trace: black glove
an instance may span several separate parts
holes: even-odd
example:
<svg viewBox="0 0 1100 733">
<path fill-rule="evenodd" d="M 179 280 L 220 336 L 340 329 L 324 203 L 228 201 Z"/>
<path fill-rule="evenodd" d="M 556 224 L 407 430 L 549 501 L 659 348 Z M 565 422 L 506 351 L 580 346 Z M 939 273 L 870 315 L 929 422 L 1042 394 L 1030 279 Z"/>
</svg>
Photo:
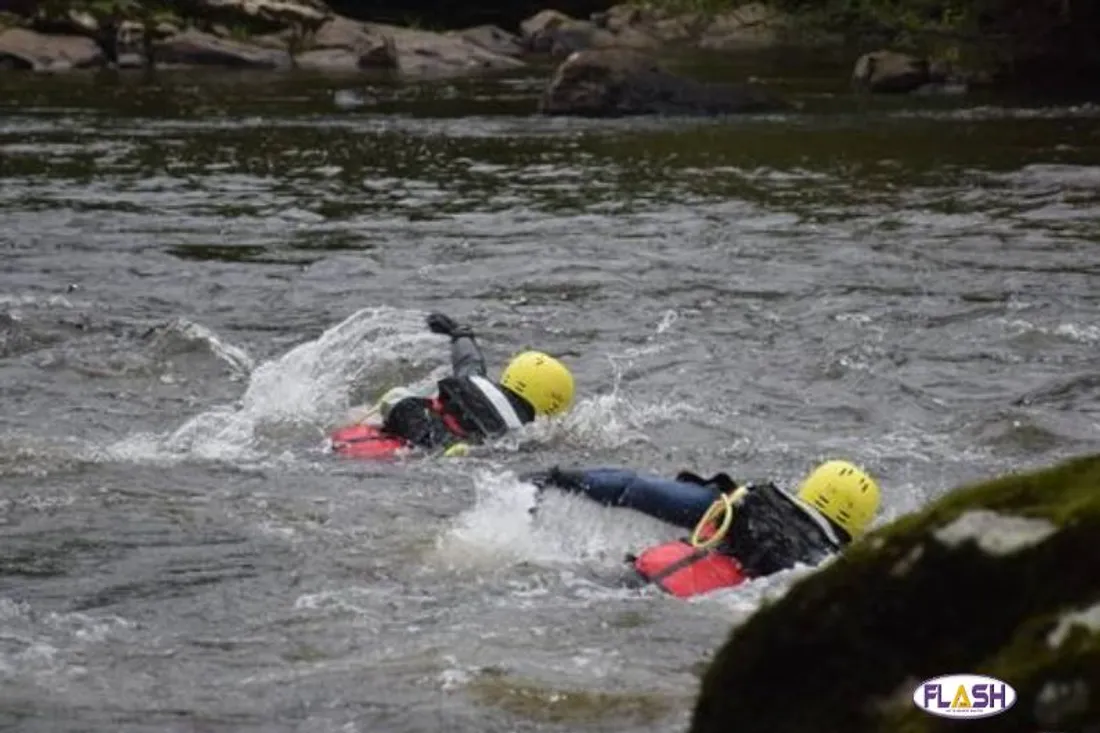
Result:
<svg viewBox="0 0 1100 733">
<path fill-rule="evenodd" d="M 468 327 L 459 324 L 453 319 L 445 314 L 438 312 L 434 312 L 429 314 L 426 320 L 429 330 L 437 334 L 448 336 L 452 339 L 467 336 L 473 336 L 472 330 Z"/>
</svg>

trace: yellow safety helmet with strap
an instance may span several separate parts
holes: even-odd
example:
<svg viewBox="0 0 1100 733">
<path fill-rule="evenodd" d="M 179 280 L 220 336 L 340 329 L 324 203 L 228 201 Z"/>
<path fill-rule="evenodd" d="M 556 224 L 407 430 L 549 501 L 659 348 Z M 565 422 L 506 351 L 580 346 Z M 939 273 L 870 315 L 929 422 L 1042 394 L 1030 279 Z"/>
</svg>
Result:
<svg viewBox="0 0 1100 733">
<path fill-rule="evenodd" d="M 513 358 L 502 374 L 500 384 L 526 400 L 539 415 L 553 415 L 563 412 L 571 406 L 574 396 L 574 379 L 569 370 L 558 360 L 544 353 L 535 351 L 527 351 Z"/>
<path fill-rule="evenodd" d="M 880 489 L 868 474 L 850 462 L 833 459 L 818 466 L 801 484 L 797 495 L 799 499 L 813 507 L 847 532 L 853 539 L 864 533 L 876 514 L 880 504 Z"/>
</svg>

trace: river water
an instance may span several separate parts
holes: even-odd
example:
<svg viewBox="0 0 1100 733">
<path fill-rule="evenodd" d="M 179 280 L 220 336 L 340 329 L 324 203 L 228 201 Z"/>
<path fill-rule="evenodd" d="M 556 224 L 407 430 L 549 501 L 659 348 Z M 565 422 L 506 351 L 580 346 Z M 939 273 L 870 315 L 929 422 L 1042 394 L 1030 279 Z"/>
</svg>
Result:
<svg viewBox="0 0 1100 733">
<path fill-rule="evenodd" d="M 687 603 L 619 585 L 623 554 L 680 533 L 647 518 L 550 495 L 537 518 L 516 472 L 555 464 L 628 465 L 666 473 L 685 468 L 792 484 L 821 458 L 843 455 L 866 465 L 881 481 L 888 520 L 963 482 L 1100 448 L 1100 105 L 976 98 L 856 100 L 832 80 L 787 80 L 800 112 L 721 120 L 564 120 L 531 115 L 544 76 L 393 86 L 348 78 L 204 73 L 120 76 L 0 77 L 0 668 L 0 729 L 27 731 L 683 731 L 702 664 L 734 624 L 809 568 Z M 425 313 L 438 308 L 474 325 L 494 366 L 527 345 L 561 354 L 576 371 L 580 400 L 567 419 L 535 426 L 462 462 L 415 460 L 369 466 L 327 455 L 324 435 L 351 407 L 394 385 L 444 374 L 447 343 L 422 327 Z"/>
</svg>

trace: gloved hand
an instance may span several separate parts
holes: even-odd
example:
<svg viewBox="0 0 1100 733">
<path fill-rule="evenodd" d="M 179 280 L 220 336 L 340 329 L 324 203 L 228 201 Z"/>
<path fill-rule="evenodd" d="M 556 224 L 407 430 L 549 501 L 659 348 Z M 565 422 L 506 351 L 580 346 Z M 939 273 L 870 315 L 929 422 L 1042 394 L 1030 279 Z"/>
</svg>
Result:
<svg viewBox="0 0 1100 733">
<path fill-rule="evenodd" d="M 463 442 L 459 442 L 452 445 L 444 451 L 443 456 L 448 458 L 457 457 L 464 457 L 469 455 L 469 445 Z"/>
<path fill-rule="evenodd" d="M 473 334 L 470 328 L 460 324 L 450 317 L 440 312 L 434 312 L 429 314 L 426 320 L 429 330 L 437 334 L 448 336 L 453 339 L 465 336 L 472 336 Z"/>
</svg>

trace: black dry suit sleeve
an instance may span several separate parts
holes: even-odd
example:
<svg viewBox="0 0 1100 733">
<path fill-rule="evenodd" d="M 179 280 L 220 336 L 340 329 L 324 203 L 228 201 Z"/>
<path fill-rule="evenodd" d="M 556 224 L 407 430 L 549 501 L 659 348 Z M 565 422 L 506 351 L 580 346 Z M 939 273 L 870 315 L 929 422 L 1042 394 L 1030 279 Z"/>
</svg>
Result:
<svg viewBox="0 0 1100 733">
<path fill-rule="evenodd" d="M 677 481 L 688 483 L 693 483 L 702 486 L 714 488 L 723 493 L 728 493 L 733 491 L 738 487 L 737 483 L 727 473 L 719 473 L 708 479 L 705 479 L 695 473 L 687 471 L 681 471 L 676 477 Z"/>
<path fill-rule="evenodd" d="M 465 330 L 457 333 L 452 338 L 451 355 L 453 375 L 458 378 L 473 376 L 485 376 L 487 372 L 484 356 L 471 331 Z"/>
<path fill-rule="evenodd" d="M 453 377 L 486 376 L 485 360 L 470 327 L 459 323 L 449 316 L 440 312 L 432 312 L 427 317 L 426 322 L 429 329 L 434 333 L 448 336 L 452 342 L 451 356 Z"/>
</svg>

